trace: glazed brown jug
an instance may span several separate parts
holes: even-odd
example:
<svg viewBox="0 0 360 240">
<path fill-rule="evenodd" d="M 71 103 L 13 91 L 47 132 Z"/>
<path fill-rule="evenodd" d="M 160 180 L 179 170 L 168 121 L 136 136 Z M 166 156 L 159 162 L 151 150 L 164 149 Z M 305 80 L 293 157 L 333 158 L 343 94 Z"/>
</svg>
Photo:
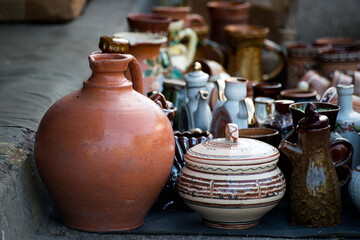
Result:
<svg viewBox="0 0 360 240">
<path fill-rule="evenodd" d="M 342 222 L 341 213 L 341 196 L 340 187 L 331 155 L 330 148 L 330 127 L 328 118 L 324 115 L 319 115 L 312 103 L 309 103 L 305 110 L 305 117 L 300 120 L 297 127 L 297 144 L 291 143 L 284 139 L 280 144 L 279 149 L 289 157 L 293 166 L 293 170 L 290 183 L 290 209 L 289 220 L 291 224 L 308 227 L 329 227 L 337 225 Z"/>
<path fill-rule="evenodd" d="M 82 88 L 62 98 L 52 105 L 41 120 L 35 139 L 35 155 L 37 168 L 44 183 L 58 208 L 63 215 L 64 223 L 71 228 L 93 232 L 105 232 L 132 229 L 141 226 L 148 211 L 161 191 L 169 176 L 174 158 L 174 137 L 170 122 L 159 106 L 151 100 L 143 95 L 141 71 L 136 59 L 132 55 L 113 53 L 92 53 L 89 57 L 90 67 L 93 73 L 84 83 Z M 131 72 L 133 84 L 124 77 L 124 72 L 129 68 Z"/>
</svg>

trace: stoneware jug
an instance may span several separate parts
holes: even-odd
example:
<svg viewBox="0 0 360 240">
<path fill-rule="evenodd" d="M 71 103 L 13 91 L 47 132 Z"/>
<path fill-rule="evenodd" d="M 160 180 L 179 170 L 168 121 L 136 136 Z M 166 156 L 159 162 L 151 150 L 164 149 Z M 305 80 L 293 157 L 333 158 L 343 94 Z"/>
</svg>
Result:
<svg viewBox="0 0 360 240">
<path fill-rule="evenodd" d="M 186 96 L 187 98 L 186 103 L 181 106 L 179 126 L 180 131 L 186 131 L 190 130 L 194 128 L 199 128 L 203 131 L 209 131 L 212 117 L 210 106 L 208 104 L 209 93 L 206 90 L 206 85 L 210 76 L 202 71 L 201 70 L 201 64 L 197 61 L 192 67 L 192 71 L 185 75 L 186 87 Z"/>
<path fill-rule="evenodd" d="M 342 222 L 341 211 L 341 196 L 340 187 L 331 155 L 330 148 L 330 127 L 328 118 L 324 115 L 319 115 L 312 103 L 309 103 L 305 110 L 305 117 L 299 121 L 297 129 L 297 144 L 283 140 L 280 144 L 279 149 L 287 155 L 292 162 L 293 168 L 290 184 L 290 204 L 289 220 L 291 224 L 308 227 L 329 227 L 337 225 Z"/>
<path fill-rule="evenodd" d="M 224 91 L 226 99 L 222 104 L 214 110 L 210 130 L 214 137 L 217 138 L 225 137 L 225 128 L 228 123 L 236 123 L 239 128 L 248 128 L 248 115 L 247 106 L 245 102 L 246 93 L 246 89 L 248 80 L 240 78 L 229 78 L 225 80 L 225 91 Z"/>
<path fill-rule="evenodd" d="M 58 208 L 63 215 L 64 223 L 71 228 L 93 232 L 106 232 L 133 229 L 142 225 L 144 218 L 164 186 L 170 173 L 174 157 L 174 137 L 170 122 L 159 106 L 151 100 L 143 95 L 142 79 L 140 67 L 135 58 L 129 54 L 105 53 L 96 52 L 88 56 L 92 73 L 88 80 L 85 80 L 82 88 L 62 98 L 52 105 L 41 120 L 36 136 L 34 149 L 37 168 L 43 181 Z M 130 69 L 133 83 L 125 78 L 123 73 Z"/>
<path fill-rule="evenodd" d="M 340 106 L 340 110 L 337 117 L 336 121 L 336 125 L 335 130 L 342 136 L 350 141 L 354 147 L 354 151 L 352 165 L 352 169 L 353 169 L 360 164 L 360 147 L 359 149 L 360 143 L 360 137 L 358 134 L 360 131 L 360 114 L 353 110 L 353 103 L 352 98 L 354 91 L 354 85 L 337 85 L 338 101 L 338 105 Z"/>
<path fill-rule="evenodd" d="M 146 94 L 151 91 L 157 91 L 162 92 L 163 88 L 163 83 L 164 79 L 163 72 L 163 68 L 160 61 L 160 49 L 162 45 L 166 43 L 167 39 L 166 37 L 156 34 L 152 33 L 136 32 L 120 32 L 114 34 L 114 37 L 123 38 L 129 41 L 129 49 L 128 53 L 134 56 L 138 61 L 142 72 L 143 82 L 143 93 Z"/>
<path fill-rule="evenodd" d="M 231 76 L 239 76 L 247 79 L 250 81 L 260 82 L 272 79 L 279 75 L 284 67 L 285 62 L 283 52 L 280 46 L 266 38 L 269 32 L 269 28 L 261 26 L 241 24 L 236 25 L 228 25 L 224 27 L 228 38 L 228 64 L 227 68 L 228 72 Z M 277 63 L 273 70 L 268 73 L 263 73 L 262 62 L 262 54 L 263 48 L 276 54 L 277 60 L 272 61 Z"/>
<path fill-rule="evenodd" d="M 239 131 L 235 123 L 229 123 L 225 131 L 226 133 L 226 138 L 218 138 L 197 145 L 188 150 L 184 158 L 186 163 L 182 169 L 178 181 L 178 191 L 180 196 L 188 206 L 196 212 L 200 214 L 204 223 L 210 227 L 228 229 L 241 229 L 253 227 L 259 224 L 261 217 L 277 205 L 284 195 L 285 191 L 285 180 L 283 175 L 277 166 L 277 162 L 279 157 L 279 151 L 274 147 L 258 140 L 247 138 L 238 138 Z"/>
</svg>

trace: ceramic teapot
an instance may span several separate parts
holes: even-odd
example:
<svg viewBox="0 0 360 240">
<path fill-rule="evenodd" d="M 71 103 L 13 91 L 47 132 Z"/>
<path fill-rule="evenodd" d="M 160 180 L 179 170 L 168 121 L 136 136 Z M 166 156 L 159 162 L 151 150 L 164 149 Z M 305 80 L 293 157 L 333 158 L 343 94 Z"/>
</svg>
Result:
<svg viewBox="0 0 360 240">
<path fill-rule="evenodd" d="M 205 90 L 209 77 L 209 75 L 201 71 L 201 64 L 197 62 L 193 65 L 193 71 L 185 75 L 186 87 L 186 92 L 187 102 L 181 106 L 180 114 L 179 129 L 181 131 L 185 131 L 190 130 L 194 128 L 199 128 L 204 131 L 209 131 L 212 116 L 210 108 L 208 104 L 209 93 Z"/>
<path fill-rule="evenodd" d="M 226 138 L 218 138 L 197 145 L 188 150 L 184 158 L 186 164 L 182 169 L 178 181 L 178 193 L 185 203 L 202 217 L 204 223 L 208 226 L 216 228 L 231 229 L 241 229 L 253 227 L 259 224 L 261 217 L 277 205 L 285 193 L 285 180 L 283 175 L 277 166 L 277 162 L 279 157 L 279 151 L 274 147 L 258 140 L 247 138 L 238 138 L 239 134 L 237 124 L 231 123 L 226 125 Z"/>
<path fill-rule="evenodd" d="M 167 181 L 173 162 L 175 149 L 173 132 L 170 122 L 160 107 L 150 99 L 143 95 L 142 75 L 140 67 L 137 61 L 132 55 L 116 53 L 103 53 L 97 52 L 89 55 L 89 61 L 92 74 L 84 83 L 82 88 L 62 98 L 52 105 L 43 117 L 36 134 L 34 150 L 36 165 L 42 179 L 63 217 L 65 224 L 71 228 L 93 232 L 107 232 L 133 229 L 141 226 L 146 215 Z M 130 71 L 132 79 L 131 83 L 124 75 L 124 71 Z M 115 50 L 127 48 L 119 43 Z"/>
<path fill-rule="evenodd" d="M 290 184 L 290 207 L 289 220 L 291 224 L 308 227 L 328 227 L 337 225 L 342 222 L 341 211 L 341 196 L 340 187 L 331 155 L 330 146 L 330 127 L 328 118 L 324 115 L 319 115 L 312 103 L 309 103 L 305 110 L 305 117 L 299 121 L 297 129 L 297 143 L 293 143 L 283 140 L 280 144 L 279 149 L 291 160 L 293 167 Z"/>
<path fill-rule="evenodd" d="M 246 102 L 245 104 L 246 90 L 248 80 L 240 78 L 229 78 L 225 80 L 225 87 L 224 94 L 226 99 L 220 106 L 216 107 L 213 112 L 213 116 L 211 124 L 210 131 L 215 138 L 224 137 L 226 133 L 224 132 L 226 124 L 231 123 L 235 123 L 241 128 L 248 128 L 248 112 Z"/>
</svg>

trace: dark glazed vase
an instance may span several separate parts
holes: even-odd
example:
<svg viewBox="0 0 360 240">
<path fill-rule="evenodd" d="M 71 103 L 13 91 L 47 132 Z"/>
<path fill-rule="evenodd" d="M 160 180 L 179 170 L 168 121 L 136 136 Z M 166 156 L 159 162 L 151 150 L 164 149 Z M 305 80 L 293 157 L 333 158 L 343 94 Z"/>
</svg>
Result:
<svg viewBox="0 0 360 240">
<path fill-rule="evenodd" d="M 297 131 L 297 144 L 291 143 L 286 140 L 282 141 L 278 148 L 289 157 L 292 162 L 293 168 L 290 185 L 290 207 L 289 220 L 291 224 L 308 227 L 329 227 L 337 225 L 342 222 L 341 211 L 341 194 L 337 176 L 330 152 L 330 127 L 328 119 L 325 115 L 320 115 L 315 110 L 315 106 L 310 102 L 305 109 L 305 117 L 299 121 Z"/>
<path fill-rule="evenodd" d="M 63 216 L 64 223 L 71 228 L 93 232 L 106 232 L 133 229 L 141 226 L 146 215 L 160 193 L 167 180 L 170 173 L 175 151 L 173 133 L 170 122 L 161 109 L 151 100 L 143 95 L 141 71 L 136 59 L 132 55 L 122 54 L 94 53 L 89 56 L 90 67 L 93 73 L 88 80 L 84 81 L 83 88 L 62 98 L 52 105 L 41 120 L 36 136 L 34 149 L 37 168 L 43 181 Z M 133 84 L 124 77 L 125 70 L 130 70 Z"/>
</svg>

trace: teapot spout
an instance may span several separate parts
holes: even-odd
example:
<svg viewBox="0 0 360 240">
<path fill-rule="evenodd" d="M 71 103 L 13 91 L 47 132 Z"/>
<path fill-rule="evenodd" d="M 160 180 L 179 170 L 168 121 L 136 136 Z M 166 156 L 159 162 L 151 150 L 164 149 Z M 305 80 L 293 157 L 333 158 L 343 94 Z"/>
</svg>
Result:
<svg viewBox="0 0 360 240">
<path fill-rule="evenodd" d="M 297 161 L 301 158 L 302 152 L 300 147 L 296 144 L 290 142 L 286 140 L 282 140 L 279 146 L 279 150 L 282 152 L 291 160 L 293 166 L 294 168 Z"/>
</svg>

